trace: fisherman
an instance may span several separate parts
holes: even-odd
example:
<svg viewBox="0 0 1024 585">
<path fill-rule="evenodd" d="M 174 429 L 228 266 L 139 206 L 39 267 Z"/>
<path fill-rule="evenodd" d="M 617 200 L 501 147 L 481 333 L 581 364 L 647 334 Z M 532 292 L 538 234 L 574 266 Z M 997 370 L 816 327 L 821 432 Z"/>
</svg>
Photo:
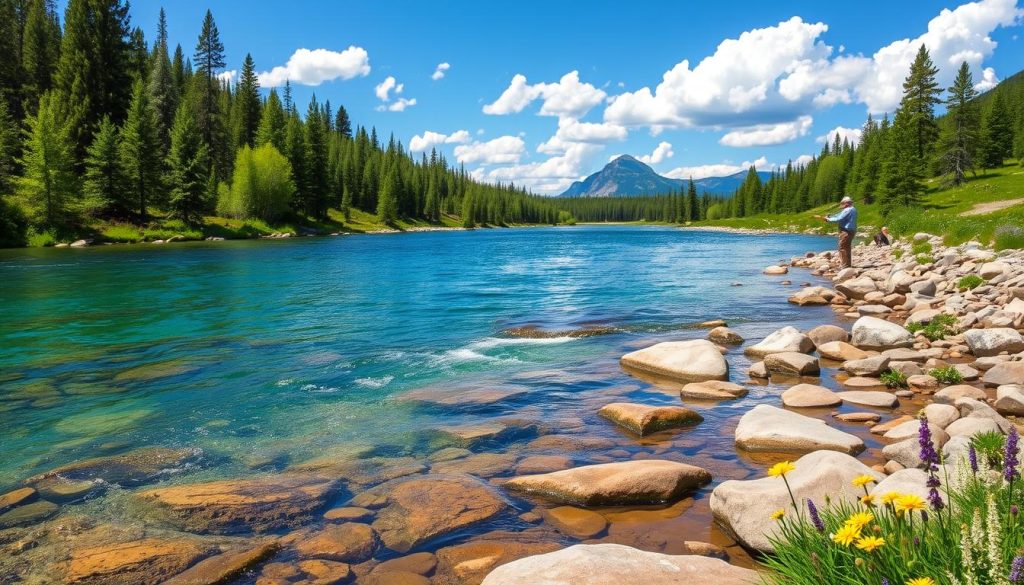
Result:
<svg viewBox="0 0 1024 585">
<path fill-rule="evenodd" d="M 840 202 L 842 209 L 836 214 L 829 216 L 816 215 L 815 218 L 828 222 L 838 224 L 839 231 L 838 238 L 838 244 L 839 252 L 843 268 L 847 268 L 852 266 L 852 244 L 857 228 L 857 211 L 853 204 L 853 200 L 849 196 L 844 196 Z"/>
</svg>

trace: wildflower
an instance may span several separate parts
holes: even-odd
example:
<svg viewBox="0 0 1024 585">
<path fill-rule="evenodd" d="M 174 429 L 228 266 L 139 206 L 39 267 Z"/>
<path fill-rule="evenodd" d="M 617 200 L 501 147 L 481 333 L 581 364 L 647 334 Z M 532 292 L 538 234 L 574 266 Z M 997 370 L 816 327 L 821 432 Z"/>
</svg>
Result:
<svg viewBox="0 0 1024 585">
<path fill-rule="evenodd" d="M 781 520 L 784 516 L 785 514 L 785 510 L 783 509 L 779 509 L 772 513 L 771 516 L 772 519 L 777 521 Z"/>
<path fill-rule="evenodd" d="M 938 488 L 941 484 L 936 474 L 939 465 L 941 461 L 936 451 L 933 443 L 930 429 L 927 417 L 922 414 L 920 421 L 919 434 L 920 460 L 924 463 L 929 476 L 927 485 L 929 489 L 928 500 L 932 508 L 937 511 L 943 509 L 945 505 L 939 493 Z"/>
<path fill-rule="evenodd" d="M 869 553 L 886 544 L 883 538 L 872 536 L 864 536 L 856 542 L 855 547 Z"/>
<path fill-rule="evenodd" d="M 924 510 L 927 505 L 923 499 L 915 494 L 905 494 L 898 497 L 894 502 L 895 508 L 898 513 L 913 511 Z"/>
<path fill-rule="evenodd" d="M 1018 466 L 1019 447 L 1018 445 L 1019 437 L 1015 426 L 1011 425 L 1010 431 L 1007 436 L 1005 446 L 1003 469 L 1004 469 L 1004 478 L 1007 482 L 1011 482 L 1020 477 Z"/>
<path fill-rule="evenodd" d="M 1019 513 L 1019 507 L 1015 504 L 1010 506 L 1010 514 L 1013 516 L 1017 516 Z"/>
<path fill-rule="evenodd" d="M 887 505 L 894 504 L 896 500 L 900 498 L 902 494 L 898 492 L 888 492 L 882 495 L 882 503 Z"/>
<path fill-rule="evenodd" d="M 867 507 L 873 507 L 875 504 L 875 496 L 871 495 L 860 496 L 860 503 Z"/>
<path fill-rule="evenodd" d="M 824 523 L 820 517 L 818 510 L 812 500 L 808 499 L 807 503 L 810 519 L 813 525 L 820 533 L 824 533 L 825 529 Z"/>
<path fill-rule="evenodd" d="M 783 461 L 772 466 L 768 471 L 768 475 L 771 477 L 784 477 L 788 473 L 796 469 L 795 465 L 789 461 Z"/>
<path fill-rule="evenodd" d="M 978 470 L 978 466 L 977 453 L 974 446 L 970 444 L 968 452 L 968 456 L 971 469 L 974 474 L 977 474 Z"/>
<path fill-rule="evenodd" d="M 1011 565 L 1011 570 L 1009 576 L 1010 583 L 1017 583 L 1021 581 L 1022 577 L 1024 577 L 1024 556 L 1018 556 L 1020 555 L 1014 557 Z"/>
<path fill-rule="evenodd" d="M 857 477 L 852 480 L 852 485 L 856 487 L 864 487 L 871 483 L 875 482 L 875 480 L 872 476 L 868 475 L 862 475 Z"/>
<path fill-rule="evenodd" d="M 849 526 L 853 526 L 859 529 L 862 528 L 873 520 L 874 516 L 869 512 L 860 512 L 852 515 L 846 520 L 845 524 Z"/>
<path fill-rule="evenodd" d="M 887 578 L 883 577 L 881 581 L 881 585 L 891 585 L 891 583 Z"/>
<path fill-rule="evenodd" d="M 847 524 L 842 527 L 834 533 L 831 537 L 834 542 L 848 547 L 853 541 L 861 536 L 861 531 L 860 527 Z"/>
<path fill-rule="evenodd" d="M 936 585 L 935 581 L 929 577 L 919 577 L 907 581 L 906 585 Z"/>
</svg>

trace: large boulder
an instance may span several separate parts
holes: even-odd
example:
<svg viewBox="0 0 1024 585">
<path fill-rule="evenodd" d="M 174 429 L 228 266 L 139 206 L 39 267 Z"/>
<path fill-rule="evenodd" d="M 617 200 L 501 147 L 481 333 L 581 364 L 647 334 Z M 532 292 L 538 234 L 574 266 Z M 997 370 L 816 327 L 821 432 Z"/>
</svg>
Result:
<svg viewBox="0 0 1024 585">
<path fill-rule="evenodd" d="M 603 407 L 598 411 L 599 415 L 632 432 L 641 436 L 667 429 L 695 425 L 701 422 L 703 418 L 693 410 L 677 406 L 662 406 L 658 407 L 632 403 L 612 403 Z"/>
<path fill-rule="evenodd" d="M 621 358 L 621 364 L 627 368 L 646 373 L 686 382 L 692 382 L 710 380 L 727 380 L 729 371 L 727 362 L 716 346 L 708 340 L 691 340 L 676 342 L 663 342 L 650 347 L 629 353 Z"/>
<path fill-rule="evenodd" d="M 886 494 L 893 492 L 904 494 L 914 494 L 924 499 L 928 498 L 928 488 L 926 484 L 929 474 L 915 466 L 920 463 L 918 459 L 914 466 L 895 472 L 872 487 L 869 493 L 879 499 Z"/>
<path fill-rule="evenodd" d="M 324 506 L 337 487 L 337 480 L 320 476 L 300 474 L 282 474 L 250 479 L 226 480 L 195 484 L 187 484 L 152 489 L 141 492 L 137 497 L 154 505 L 171 523 L 188 532 L 226 534 L 245 532 L 266 533 L 294 527 L 313 521 L 317 510 Z"/>
<path fill-rule="evenodd" d="M 840 283 L 835 286 L 836 290 L 849 298 L 856 299 L 862 299 L 868 294 L 878 290 L 877 286 L 874 280 L 866 276 L 862 276 L 857 278 L 848 280 Z"/>
<path fill-rule="evenodd" d="M 559 503 L 591 506 L 602 505 L 630 505 L 651 504 L 674 501 L 711 481 L 711 473 L 699 467 L 666 460 L 637 460 L 584 466 L 551 473 L 516 477 L 505 483 L 505 487 L 516 491 L 539 495 Z"/>
<path fill-rule="evenodd" d="M 823 421 L 778 408 L 767 404 L 761 404 L 756 406 L 741 417 L 735 432 L 735 442 L 738 447 L 751 451 L 791 452 L 804 453 L 819 450 L 831 450 L 855 455 L 864 450 L 864 442 L 858 437 L 830 427 Z"/>
<path fill-rule="evenodd" d="M 997 389 L 997 397 L 994 406 L 998 413 L 1003 415 L 1024 416 L 1024 386 L 1017 384 L 1000 385 Z"/>
<path fill-rule="evenodd" d="M 973 354 L 977 357 L 984 357 L 997 355 L 1005 351 L 1011 354 L 1024 351 L 1024 338 L 1017 330 L 1009 328 L 993 328 L 989 329 L 971 329 L 964 333 L 964 339 Z"/>
<path fill-rule="evenodd" d="M 209 548 L 191 540 L 147 538 L 131 542 L 77 549 L 72 552 L 65 578 L 62 582 L 77 585 L 118 585 L 128 583 L 143 585 L 155 585 L 166 582 L 169 578 L 185 569 L 209 553 Z"/>
<path fill-rule="evenodd" d="M 809 384 L 799 384 L 790 388 L 782 393 L 781 398 L 784 405 L 790 407 L 803 408 L 826 407 L 840 405 L 843 401 L 836 393 L 826 388 L 817 385 Z"/>
<path fill-rule="evenodd" d="M 915 341 L 913 334 L 898 324 L 874 317 L 865 316 L 859 318 L 852 327 L 852 344 L 863 349 L 882 350 L 899 347 L 912 347 Z"/>
<path fill-rule="evenodd" d="M 742 398 L 748 394 L 749 390 L 745 387 L 741 385 L 724 381 L 710 380 L 712 381 L 697 382 L 687 383 L 680 391 L 681 399 L 704 400 L 725 400 Z"/>
<path fill-rule="evenodd" d="M 619 544 L 574 545 L 574 546 L 546 554 L 524 558 L 498 567 L 485 578 L 482 585 L 615 585 L 756 585 L 762 581 L 755 571 L 734 566 L 722 560 L 698 555 L 683 555 L 675 556 L 643 551 Z"/>
<path fill-rule="evenodd" d="M 879 355 L 860 359 L 846 361 L 842 366 L 843 369 L 853 376 L 858 376 L 875 377 L 879 376 L 889 368 L 890 360 L 888 357 Z"/>
<path fill-rule="evenodd" d="M 834 341 L 845 342 L 849 341 L 849 333 L 843 328 L 833 325 L 820 325 L 807 332 L 807 335 L 815 345 L 820 347 L 822 344 Z"/>
<path fill-rule="evenodd" d="M 814 349 L 814 343 L 806 336 L 792 326 L 787 326 L 774 332 L 757 344 L 746 348 L 744 354 L 755 357 L 762 357 L 774 353 L 788 352 L 811 353 Z"/>
<path fill-rule="evenodd" d="M 934 401 L 941 404 L 954 404 L 959 398 L 967 397 L 982 400 L 986 399 L 987 395 L 984 390 L 968 385 L 961 384 L 959 385 L 949 386 L 935 393 L 933 397 Z"/>
<path fill-rule="evenodd" d="M 768 538 L 777 534 L 778 523 L 770 518 L 772 512 L 782 508 L 789 513 L 793 512 L 789 493 L 781 477 L 766 477 L 754 480 L 728 480 L 716 487 L 712 493 L 710 504 L 713 515 L 717 522 L 745 546 L 761 551 L 769 552 L 773 549 Z M 824 506 L 827 499 L 837 504 L 841 501 L 855 502 L 863 493 L 861 489 L 852 485 L 852 479 L 862 475 L 870 475 L 878 481 L 884 477 L 850 455 L 829 451 L 817 451 L 803 456 L 795 462 L 796 469 L 785 476 L 797 502 L 804 506 L 807 499 L 813 500 L 819 508 Z"/>
<path fill-rule="evenodd" d="M 822 357 L 836 361 L 860 360 L 870 357 L 870 354 L 850 344 L 843 341 L 832 341 L 821 344 L 817 344 L 817 351 Z"/>
<path fill-rule="evenodd" d="M 771 373 L 776 373 L 794 376 L 813 376 L 820 373 L 820 366 L 817 358 L 803 353 L 793 352 L 780 352 L 771 354 L 764 356 L 764 364 L 767 370 Z"/>
<path fill-rule="evenodd" d="M 995 387 L 1012 384 L 1020 385 L 1024 384 L 1024 362 L 1008 362 L 1010 361 L 997 364 L 983 374 L 982 380 L 986 386 Z"/>
</svg>

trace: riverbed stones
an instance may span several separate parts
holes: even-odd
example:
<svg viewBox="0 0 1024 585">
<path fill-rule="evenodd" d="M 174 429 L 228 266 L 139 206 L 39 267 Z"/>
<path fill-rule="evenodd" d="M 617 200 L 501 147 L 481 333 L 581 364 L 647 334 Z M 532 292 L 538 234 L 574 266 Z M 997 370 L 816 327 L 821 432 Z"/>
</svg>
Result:
<svg viewBox="0 0 1024 585">
<path fill-rule="evenodd" d="M 606 505 L 632 505 L 651 504 L 675 501 L 684 495 L 710 482 L 712 477 L 708 471 L 696 466 L 666 460 L 648 459 L 591 465 L 545 474 L 516 477 L 505 483 L 505 487 L 512 490 L 540 496 L 559 503 L 589 506 Z"/>
<path fill-rule="evenodd" d="M 757 344 L 746 348 L 744 352 L 747 356 L 758 357 L 764 357 L 770 354 L 786 352 L 811 353 L 814 349 L 814 345 L 811 339 L 793 327 L 787 326 L 774 332 Z"/>
<path fill-rule="evenodd" d="M 784 266 L 775 265 L 766 267 L 763 271 L 763 274 L 768 275 L 784 275 L 788 273 L 788 267 Z"/>
<path fill-rule="evenodd" d="M 764 356 L 764 364 L 770 374 L 774 373 L 793 376 L 814 376 L 820 373 L 820 366 L 817 358 L 803 353 L 793 352 L 780 352 L 771 354 Z"/>
<path fill-rule="evenodd" d="M 740 344 L 744 342 L 744 338 L 739 334 L 733 330 L 726 327 L 716 327 L 709 332 L 708 337 L 711 342 L 722 344 Z"/>
<path fill-rule="evenodd" d="M 859 359 L 855 359 L 844 362 L 841 368 L 853 376 L 877 377 L 887 370 L 890 364 L 890 358 L 881 355 Z"/>
<path fill-rule="evenodd" d="M 152 489 L 141 492 L 137 497 L 145 502 L 151 503 L 172 522 L 184 530 L 197 533 L 231 534 L 242 532 L 266 533 L 295 527 L 309 522 L 339 486 L 336 480 L 314 475 L 292 474 L 281 474 L 248 479 L 225 480 Z"/>
<path fill-rule="evenodd" d="M 837 397 L 847 403 L 878 408 L 894 408 L 899 405 L 899 398 L 889 392 L 881 391 L 845 391 L 837 393 Z"/>
<path fill-rule="evenodd" d="M 994 406 L 998 413 L 1003 415 L 1024 416 L 1024 386 L 1017 384 L 1006 384 L 998 387 Z"/>
<path fill-rule="evenodd" d="M 820 347 L 823 344 L 830 342 L 847 342 L 849 339 L 849 333 L 843 328 L 833 325 L 820 325 L 808 331 L 807 335 L 815 345 Z"/>
<path fill-rule="evenodd" d="M 680 395 L 682 399 L 702 400 L 726 400 L 742 398 L 748 394 L 749 390 L 744 386 L 730 382 L 722 381 L 706 381 L 686 384 L 680 391 Z"/>
<path fill-rule="evenodd" d="M 728 380 L 728 364 L 718 348 L 709 341 L 700 339 L 675 342 L 665 342 L 627 354 L 621 358 L 622 365 L 642 372 L 685 382 L 693 382 L 711 380 Z"/>
<path fill-rule="evenodd" d="M 162 585 L 211 585 L 221 583 L 227 583 L 240 576 L 246 571 L 272 555 L 278 550 L 278 544 L 271 542 L 267 542 L 256 546 L 230 551 L 205 559 L 181 573 L 166 581 Z"/>
<path fill-rule="evenodd" d="M 972 437 L 978 433 L 989 432 L 1002 432 L 998 424 L 993 420 L 988 418 L 972 417 L 965 417 L 957 420 L 952 423 L 945 429 L 951 437 L 961 436 Z"/>
<path fill-rule="evenodd" d="M 959 399 L 965 397 L 974 398 L 980 400 L 984 400 L 988 397 L 984 390 L 968 385 L 953 385 L 940 390 L 933 395 L 933 399 L 936 403 L 945 404 L 953 404 Z"/>
<path fill-rule="evenodd" d="M 121 585 L 127 583 L 142 585 L 156 585 L 181 572 L 208 553 L 208 548 L 192 541 L 181 539 L 163 539 L 149 538 L 136 541 L 75 550 L 72 554 L 65 579 L 67 583 L 77 585 Z"/>
<path fill-rule="evenodd" d="M 494 517 L 505 510 L 508 505 L 491 487 L 471 476 L 453 474 L 449 475 L 431 475 L 403 478 L 377 486 L 353 499 L 353 504 L 360 507 L 364 500 L 384 503 L 372 525 L 388 548 L 401 552 L 406 552 L 434 538 Z"/>
<path fill-rule="evenodd" d="M 677 406 L 653 406 L 631 403 L 612 403 L 603 407 L 598 411 L 599 415 L 636 434 L 642 436 L 663 430 L 695 425 L 701 422 L 703 418 L 693 410 Z"/>
<path fill-rule="evenodd" d="M 294 548 L 300 558 L 330 560 L 351 563 L 357 563 L 367 560 L 372 556 L 378 545 L 378 538 L 376 533 L 369 525 L 351 522 L 335 525 L 327 525 L 323 529 L 296 543 Z"/>
<path fill-rule="evenodd" d="M 1010 362 L 1008 361 L 997 364 L 984 373 L 982 380 L 986 386 L 995 387 L 1011 384 L 1015 384 L 1019 385 L 1024 384 L 1024 362 Z"/>
<path fill-rule="evenodd" d="M 923 470 L 915 467 L 920 463 L 919 458 L 915 464 L 905 469 L 896 471 L 872 487 L 869 493 L 879 499 L 886 494 L 894 492 L 902 494 L 915 494 L 923 499 L 927 499 L 929 489 L 926 484 L 929 475 Z"/>
<path fill-rule="evenodd" d="M 540 512 L 546 521 L 562 533 L 579 538 L 591 538 L 603 532 L 608 524 L 604 516 L 592 511 L 572 506 L 562 506 L 547 510 Z"/>
<path fill-rule="evenodd" d="M 821 386 L 810 384 L 799 384 L 790 388 L 782 393 L 781 398 L 784 405 L 789 407 L 804 408 L 815 408 L 835 406 L 842 403 L 842 399 L 835 393 L 828 389 Z"/>
<path fill-rule="evenodd" d="M 870 357 L 870 354 L 848 343 L 841 341 L 832 341 L 817 345 L 817 351 L 822 357 L 836 361 L 843 362 L 853 360 L 861 360 Z"/>
<path fill-rule="evenodd" d="M 38 499 L 38 493 L 35 489 L 26 487 L 17 489 L 6 493 L 0 496 L 0 513 L 6 512 L 8 509 L 30 503 Z"/>
<path fill-rule="evenodd" d="M 735 442 L 737 446 L 749 451 L 793 452 L 804 453 L 820 450 L 829 450 L 852 454 L 860 453 L 865 446 L 862 440 L 855 436 L 827 426 L 825 422 L 765 404 L 761 404 L 756 406 L 741 417 L 735 432 Z"/>
<path fill-rule="evenodd" d="M 44 500 L 36 500 L 36 501 L 12 508 L 0 515 L 0 529 L 5 529 L 20 526 L 33 525 L 55 515 L 60 510 L 57 504 Z"/>
<path fill-rule="evenodd" d="M 870 277 L 864 276 L 844 281 L 836 285 L 836 290 L 851 299 L 863 299 L 868 294 L 878 290 L 876 283 Z"/>
<path fill-rule="evenodd" d="M 577 545 L 550 553 L 524 558 L 498 567 L 484 579 L 483 585 L 574 585 L 582 583 L 590 585 L 649 585 L 653 583 L 668 585 L 699 585 L 703 583 L 718 585 L 755 585 L 761 581 L 756 572 L 731 565 L 719 559 L 695 555 L 683 555 L 675 556 L 643 551 L 619 544 L 595 544 L 591 545 Z"/>
<path fill-rule="evenodd" d="M 852 326 L 852 344 L 862 349 L 877 350 L 882 350 L 900 347 L 911 347 L 914 343 L 914 335 L 900 325 L 871 316 L 862 316 Z"/>
<path fill-rule="evenodd" d="M 939 381 L 934 377 L 927 374 L 910 375 L 907 379 L 907 383 L 910 388 L 911 389 L 917 392 L 931 392 L 937 390 L 939 387 Z"/>
<path fill-rule="evenodd" d="M 962 418 L 986 418 L 995 422 L 1003 433 L 1008 433 L 1013 425 L 1011 422 L 1001 415 L 985 402 L 968 397 L 964 397 L 957 400 L 954 405 L 960 412 Z"/>
<path fill-rule="evenodd" d="M 710 501 L 711 510 L 715 520 L 745 546 L 767 553 L 773 550 L 768 537 L 776 534 L 778 523 L 769 516 L 778 509 L 791 510 L 790 495 L 784 482 L 779 477 L 766 477 L 754 480 L 727 480 L 714 489 Z M 802 504 L 809 498 L 821 508 L 827 498 L 834 504 L 844 501 L 855 502 L 863 492 L 851 483 L 856 476 L 869 475 L 879 481 L 884 477 L 850 455 L 824 450 L 806 454 L 795 462 L 795 470 L 787 474 L 786 478 L 796 500 Z"/>
<path fill-rule="evenodd" d="M 25 482 L 31 485 L 48 479 L 57 478 L 68 481 L 100 481 L 125 487 L 132 487 L 150 482 L 159 477 L 195 462 L 203 453 L 197 449 L 176 449 L 160 447 L 144 447 L 122 454 L 82 460 L 58 467 L 29 479 Z"/>
<path fill-rule="evenodd" d="M 884 387 L 884 383 L 878 378 L 859 376 L 852 377 L 849 377 L 842 381 L 843 386 L 850 388 L 879 388 Z"/>
<path fill-rule="evenodd" d="M 886 431 L 883 435 L 883 437 L 891 440 L 900 441 L 911 438 L 917 438 L 920 432 L 921 422 L 916 419 L 904 422 Z M 949 434 L 935 423 L 929 422 L 928 426 L 937 448 L 941 448 L 949 439 Z"/>
<path fill-rule="evenodd" d="M 959 410 L 954 406 L 947 404 L 932 403 L 926 406 L 923 410 L 925 415 L 929 422 L 933 423 L 944 429 L 960 417 Z"/>
<path fill-rule="evenodd" d="M 1024 351 L 1024 338 L 1017 330 L 1006 327 L 1001 328 L 981 329 L 972 329 L 965 332 L 963 337 L 971 352 L 977 357 L 984 357 L 997 355 L 1003 352 L 1014 353 Z"/>
</svg>

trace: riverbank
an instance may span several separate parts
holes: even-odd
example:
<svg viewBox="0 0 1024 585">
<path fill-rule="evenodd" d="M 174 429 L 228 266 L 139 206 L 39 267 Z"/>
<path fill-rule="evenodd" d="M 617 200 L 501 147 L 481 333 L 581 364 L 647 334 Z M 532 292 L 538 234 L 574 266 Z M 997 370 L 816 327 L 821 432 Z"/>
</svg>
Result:
<svg viewBox="0 0 1024 585">
<path fill-rule="evenodd" d="M 576 544 L 628 545 L 629 549 L 602 548 L 602 557 L 623 562 L 639 549 L 665 555 L 723 581 L 748 578 L 714 562 L 675 555 L 700 553 L 729 558 L 733 565 L 753 566 L 748 550 L 758 548 L 744 528 L 768 519 L 756 506 L 731 515 L 715 504 L 733 486 L 749 492 L 769 464 L 798 456 L 807 445 L 736 449 L 752 415 L 783 404 L 792 386 L 802 381 L 842 396 L 850 379 L 821 335 L 849 335 L 844 326 L 869 313 L 902 320 L 909 301 L 943 308 L 954 295 L 948 284 L 918 285 L 941 272 L 943 282 L 981 271 L 975 252 L 958 252 L 952 265 L 920 264 L 907 243 L 899 260 L 876 248 L 856 248 L 861 269 L 831 286 L 832 254 L 803 257 L 799 240 L 783 256 L 789 275 L 757 276 L 767 259 L 755 269 L 719 249 L 720 265 L 702 267 L 715 283 L 701 282 L 699 316 L 726 320 L 696 330 L 671 304 L 664 309 L 676 319 L 628 328 L 623 324 L 503 329 L 483 341 L 441 353 L 438 359 L 472 359 L 498 374 L 398 391 L 365 419 L 347 441 L 320 440 L 339 415 L 359 416 L 366 406 L 324 402 L 326 418 L 308 418 L 319 402 L 303 402 L 288 418 L 291 426 L 308 432 L 253 449 L 233 451 L 227 473 L 216 472 L 229 448 L 279 433 L 265 413 L 254 420 L 201 404 L 186 420 L 188 434 L 146 446 L 125 444 L 123 436 L 69 439 L 64 449 L 93 455 L 47 467 L 45 459 L 17 480 L 32 491 L 4 499 L 12 525 L 0 532 L 7 557 L 2 572 L 41 582 L 57 574 L 82 583 L 131 577 L 135 582 L 158 582 L 191 566 L 190 577 L 227 566 L 244 568 L 242 582 L 311 582 L 318 570 L 344 582 L 480 583 L 495 567 Z M 174 409 L 186 408 L 214 387 L 223 390 L 235 376 L 194 359 L 177 361 L 161 346 L 157 364 L 116 366 L 110 383 L 87 384 L 97 373 L 53 380 L 50 387 L 5 379 L 24 406 L 40 410 L 71 390 L 77 402 L 94 395 L 126 404 L 115 414 L 57 418 L 60 432 L 161 424 L 149 405 L 136 403 L 132 390 L 150 394 L 166 379 L 189 389 Z M 932 396 L 925 391 L 895 396 L 873 380 L 868 390 L 898 403 L 877 408 L 861 406 L 848 394 L 835 407 L 789 407 L 850 437 L 827 436 L 851 452 L 862 448 L 857 465 L 887 467 L 889 439 L 858 420 L 866 413 L 883 424 L 917 412 Z M 718 367 L 709 377 L 720 377 L 724 359 L 731 384 L 705 382 L 637 370 L 625 359 L 631 378 L 620 373 L 619 357 L 663 343 L 709 338 L 721 346 L 700 343 L 702 359 L 679 359 L 686 367 L 705 362 Z M 551 272 L 550 282 L 503 282 L 490 275 L 484 311 L 493 327 L 494 295 L 503 288 L 525 295 L 526 287 L 565 294 L 565 283 L 586 291 L 595 284 L 575 282 L 577 271 L 599 269 L 566 252 L 569 234 L 548 243 L 552 253 L 535 264 L 519 256 L 507 270 Z M 295 387 L 293 400 L 335 396 L 342 384 L 308 380 L 310 370 L 344 365 L 349 348 L 333 352 L 318 338 L 302 348 L 299 367 L 277 374 L 276 394 Z M 641 281 L 658 299 L 678 293 L 696 278 L 681 262 L 693 253 L 685 244 L 668 263 L 671 271 L 655 271 Z M 652 264 L 624 254 L 641 246 L 671 255 L 678 231 L 646 229 L 617 253 L 636 279 Z M 501 376 L 500 365 L 530 354 L 483 353 L 495 345 L 542 348 L 564 355 L 558 362 Z M 290 336 L 276 340 L 257 336 L 248 347 L 223 338 L 211 346 L 211 359 L 225 360 L 223 351 L 256 352 L 304 343 Z M 948 345 L 912 338 L 915 352 L 954 362 L 970 358 L 953 336 Z M 408 411 L 425 424 L 380 442 L 373 427 L 396 425 Z M 807 359 L 789 355 L 762 358 L 766 338 L 817 361 L 818 376 L 808 371 Z M 340 243 L 322 239 L 300 254 L 328 270 L 335 264 L 324 251 Z M 1003 297 L 1018 277 L 1019 257 L 1004 254 L 1013 275 L 988 284 Z M 575 313 L 594 302 L 613 308 L 620 291 L 609 291 L 595 299 L 568 301 Z M 866 276 L 877 290 L 848 295 L 828 293 Z M 528 566 L 506 565 L 527 582 L 543 561 L 535 557 Z M 988 311 L 984 288 L 962 308 L 966 312 Z M 753 294 L 764 299 L 749 312 L 763 321 L 746 320 L 738 310 Z M 246 401 L 256 404 L 269 400 L 246 378 Z M 566 566 L 592 558 L 584 547 L 564 557 Z M 559 233 L 539 229 L 529 240 L 534 248 Z M 233 269 L 218 260 L 218 272 L 233 280 L 250 270 Z M 389 366 L 359 385 L 386 384 L 381 374 L 401 375 Z M 261 352 L 256 362 L 275 368 L 283 357 Z M 310 314 L 299 320 L 352 323 L 350 319 Z M 745 256 L 754 256 L 784 237 L 766 238 Z M 424 246 L 412 238 L 398 238 L 403 253 Z M 782 422 L 825 436 L 802 418 Z M 911 292 L 875 298 L 892 283 Z M 595 250 L 621 240 L 624 235 L 592 230 L 609 239 Z M 581 360 L 581 349 L 600 342 L 600 352 Z M 138 350 L 125 346 L 114 357 L 125 361 Z M 407 331 L 418 307 L 398 320 Z M 265 287 L 234 282 L 255 296 Z M 761 363 L 770 377 L 747 377 Z M 202 437 L 213 437 L 212 448 L 196 449 Z M 783 374 L 790 366 L 808 375 L 803 378 Z M 919 355 L 900 356 L 924 369 Z M 280 265 L 280 259 L 261 258 L 258 265 Z M 527 304 L 539 315 L 543 297 Z M 344 263 L 351 267 L 353 251 L 346 246 Z M 142 292 L 154 309 L 165 304 Z M 442 413 L 444 422 L 427 421 L 431 413 Z M 370 319 L 380 340 L 381 319 Z M 283 247 L 253 246 L 263 254 Z M 487 234 L 444 235 L 444 240 Z M 746 279 L 742 288 L 727 285 L 738 278 Z M 771 488 L 760 506 L 771 507 Z M 928 241 L 943 259 L 947 250 Z M 497 250 L 522 248 L 502 242 Z M 844 458 L 843 469 L 860 469 Z M 472 298 L 460 287 L 463 305 Z M 170 287 L 206 287 L 191 282 Z M 392 287 L 374 287 L 377 297 Z M 576 484 L 597 487 L 581 493 Z"/>
</svg>

